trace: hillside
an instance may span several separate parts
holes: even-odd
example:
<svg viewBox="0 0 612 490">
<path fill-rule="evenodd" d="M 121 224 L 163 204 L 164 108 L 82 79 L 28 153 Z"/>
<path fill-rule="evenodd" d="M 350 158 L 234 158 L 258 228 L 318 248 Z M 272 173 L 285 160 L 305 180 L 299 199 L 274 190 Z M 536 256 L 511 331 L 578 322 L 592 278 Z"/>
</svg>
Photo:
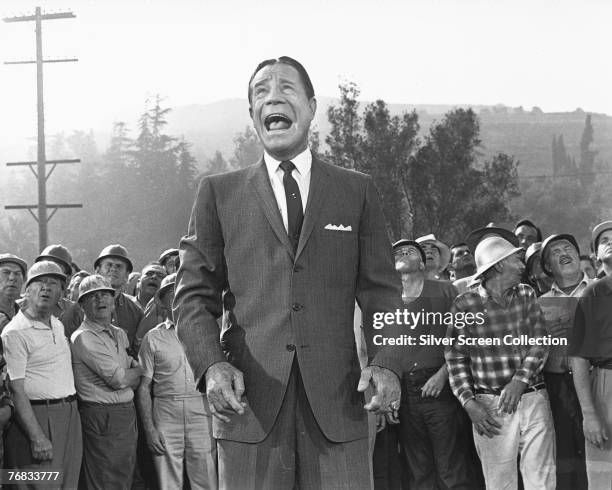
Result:
<svg viewBox="0 0 612 490">
<path fill-rule="evenodd" d="M 508 108 L 475 106 L 481 121 L 482 152 L 486 156 L 500 151 L 513 155 L 521 161 L 520 172 L 522 176 L 551 174 L 551 146 L 553 135 L 562 134 L 569 154 L 579 159 L 579 145 L 586 114 L 580 110 L 570 113 L 539 113 L 514 111 Z M 251 124 L 246 100 L 232 99 L 206 105 L 194 105 L 177 107 L 170 113 L 168 129 L 171 134 L 181 134 L 194 144 L 194 152 L 201 163 L 218 149 L 228 158 L 233 150 L 233 136 Z M 596 160 L 601 163 L 612 163 L 612 117 L 594 113 L 592 118 L 595 134 L 593 147 L 598 153 Z M 439 121 L 452 106 L 390 104 L 389 108 L 394 115 L 413 110 L 418 112 L 422 135 L 426 133 L 432 122 Z M 330 128 L 327 119 L 327 109 L 336 99 L 320 97 L 315 123 L 320 133 L 322 143 Z"/>
</svg>

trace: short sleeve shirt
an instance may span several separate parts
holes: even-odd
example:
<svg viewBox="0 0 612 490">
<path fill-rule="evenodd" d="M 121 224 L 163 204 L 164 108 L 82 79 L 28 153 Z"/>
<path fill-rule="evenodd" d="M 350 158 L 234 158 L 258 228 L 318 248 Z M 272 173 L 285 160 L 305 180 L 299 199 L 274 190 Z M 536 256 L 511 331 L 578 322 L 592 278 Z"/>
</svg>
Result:
<svg viewBox="0 0 612 490">
<path fill-rule="evenodd" d="M 129 387 L 123 387 L 121 383 L 126 369 L 130 368 L 132 360 L 126 350 L 129 346 L 128 336 L 122 329 L 112 326 L 107 327 L 85 319 L 80 327 L 72 334 L 71 341 L 76 388 L 80 399 L 87 402 L 110 404 L 128 402 L 133 399 L 133 390 Z"/>
<path fill-rule="evenodd" d="M 202 393 L 197 390 L 193 372 L 187 360 L 182 344 L 178 338 L 174 323 L 167 321 L 146 333 L 139 353 L 140 363 L 144 371 L 143 376 L 153 380 L 153 393 L 154 397 L 173 396 L 202 396 Z"/>
<path fill-rule="evenodd" d="M 11 380 L 24 379 L 25 394 L 32 400 L 63 398 L 75 394 L 75 385 L 72 369 L 70 347 L 64 333 L 64 327 L 58 319 L 52 316 L 50 320 L 51 326 L 27 317 L 20 310 L 4 329 L 1 335 L 7 367 L 7 371 Z"/>
</svg>

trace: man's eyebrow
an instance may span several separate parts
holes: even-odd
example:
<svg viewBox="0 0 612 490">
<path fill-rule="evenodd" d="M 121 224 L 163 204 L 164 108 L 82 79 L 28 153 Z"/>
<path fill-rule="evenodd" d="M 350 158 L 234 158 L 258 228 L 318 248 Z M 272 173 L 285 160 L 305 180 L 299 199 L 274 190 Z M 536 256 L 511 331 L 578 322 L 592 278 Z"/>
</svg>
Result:
<svg viewBox="0 0 612 490">
<path fill-rule="evenodd" d="M 265 76 L 267 77 L 263 77 L 255 81 L 254 82 L 252 85 L 253 88 L 264 85 L 268 83 L 270 79 L 270 76 Z"/>
</svg>

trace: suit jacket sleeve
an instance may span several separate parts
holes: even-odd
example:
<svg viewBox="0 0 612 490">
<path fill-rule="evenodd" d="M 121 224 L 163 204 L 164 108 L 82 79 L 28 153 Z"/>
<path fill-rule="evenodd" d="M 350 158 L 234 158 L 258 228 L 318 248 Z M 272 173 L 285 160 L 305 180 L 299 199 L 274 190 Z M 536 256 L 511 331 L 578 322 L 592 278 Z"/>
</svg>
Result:
<svg viewBox="0 0 612 490">
<path fill-rule="evenodd" d="M 373 315 L 377 313 L 394 312 L 404 306 L 401 300 L 401 282 L 395 267 L 391 244 L 387 235 L 386 222 L 376 188 L 373 183 L 372 179 L 368 177 L 365 202 L 360 225 L 360 246 L 359 271 L 356 296 L 363 313 L 363 325 L 371 365 L 377 365 L 392 370 L 400 377 L 402 372 L 402 348 L 398 346 L 378 346 L 373 343 L 374 334 L 381 335 L 386 338 L 401 335 L 401 326 L 397 324 L 386 325 L 380 330 L 373 330 Z"/>
<path fill-rule="evenodd" d="M 222 293 L 228 286 L 226 266 L 223 253 L 224 243 L 221 226 L 218 215 L 214 189 L 210 178 L 204 178 L 200 184 L 190 218 L 187 235 L 182 238 L 179 248 L 180 266 L 177 277 L 175 298 L 173 306 L 178 335 L 183 345 L 196 380 L 202 377 L 210 365 L 227 360 L 220 346 L 220 332 L 216 320 L 222 313 Z"/>
</svg>

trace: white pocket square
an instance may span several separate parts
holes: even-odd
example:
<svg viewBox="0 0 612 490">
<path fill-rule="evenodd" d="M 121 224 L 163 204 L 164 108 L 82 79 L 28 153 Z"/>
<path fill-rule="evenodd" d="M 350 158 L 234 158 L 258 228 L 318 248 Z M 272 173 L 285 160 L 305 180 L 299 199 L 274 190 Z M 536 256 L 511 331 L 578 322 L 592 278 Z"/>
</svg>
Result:
<svg viewBox="0 0 612 490">
<path fill-rule="evenodd" d="M 330 223 L 331 224 L 325 225 L 325 229 L 329 230 L 340 231 L 352 231 L 352 225 L 344 226 L 342 224 L 338 225 L 334 225 Z"/>
</svg>

